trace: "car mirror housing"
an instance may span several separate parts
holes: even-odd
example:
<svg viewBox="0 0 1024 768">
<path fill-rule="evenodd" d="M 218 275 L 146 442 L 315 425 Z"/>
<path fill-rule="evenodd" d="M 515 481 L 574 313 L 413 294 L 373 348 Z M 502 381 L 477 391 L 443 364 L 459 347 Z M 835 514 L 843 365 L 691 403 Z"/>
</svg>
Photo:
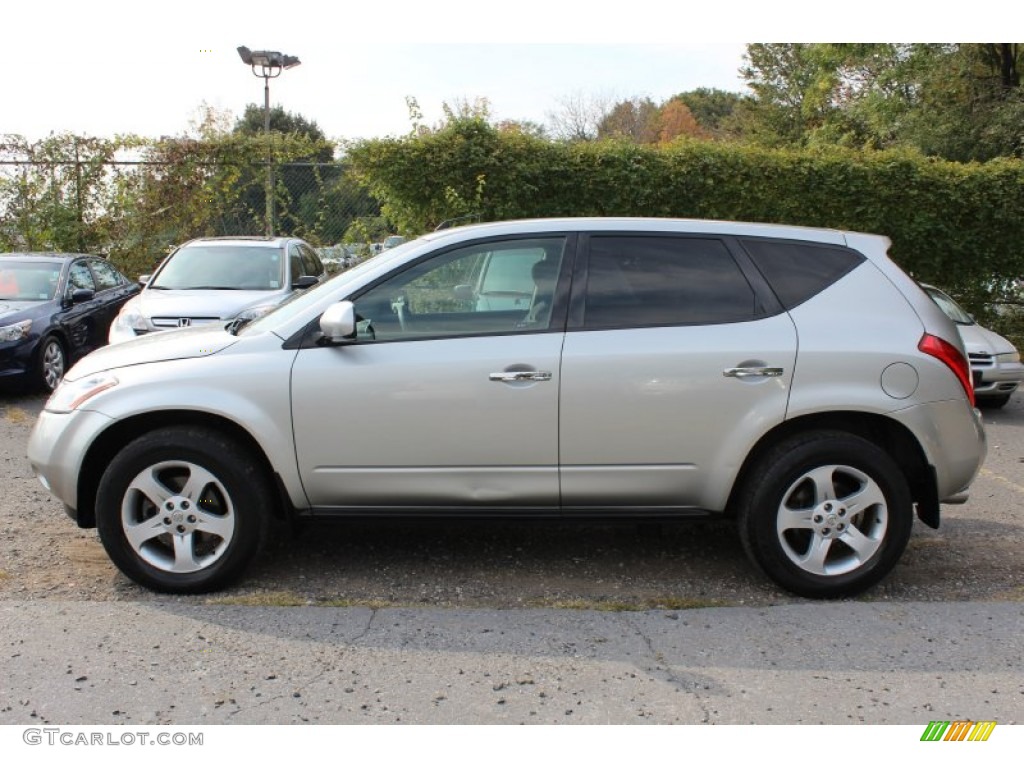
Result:
<svg viewBox="0 0 1024 768">
<path fill-rule="evenodd" d="M 144 274 L 139 276 L 137 281 L 141 286 L 145 287 L 151 279 L 152 275 L 148 274 Z"/>
<path fill-rule="evenodd" d="M 315 276 L 306 275 L 308 276 L 302 276 L 295 279 L 292 284 L 292 288 L 296 290 L 301 290 L 306 289 L 315 285 L 319 282 L 319 278 Z"/>
<path fill-rule="evenodd" d="M 86 302 L 94 298 L 95 292 L 90 289 L 79 288 L 72 291 L 71 296 L 71 301 L 72 305 Z"/>
<path fill-rule="evenodd" d="M 356 340 L 356 332 L 355 311 L 353 303 L 349 301 L 342 301 L 328 307 L 321 316 L 319 325 L 325 342 L 333 344 L 340 344 Z"/>
</svg>

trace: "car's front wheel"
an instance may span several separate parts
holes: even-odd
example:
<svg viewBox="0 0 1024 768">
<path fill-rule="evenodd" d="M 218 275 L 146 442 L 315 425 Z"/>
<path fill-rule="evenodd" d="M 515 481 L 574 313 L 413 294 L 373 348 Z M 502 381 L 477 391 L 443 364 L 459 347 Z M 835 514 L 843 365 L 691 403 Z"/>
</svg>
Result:
<svg viewBox="0 0 1024 768">
<path fill-rule="evenodd" d="M 52 335 L 44 338 L 39 347 L 38 356 L 35 372 L 35 384 L 45 392 L 53 392 L 61 381 L 65 373 L 67 364 L 64 347 L 58 338 Z"/>
<path fill-rule="evenodd" d="M 816 598 L 848 597 L 868 589 L 889 573 L 906 547 L 912 525 L 912 502 L 905 477 L 890 456 L 876 445 L 858 436 L 839 432 L 818 432 L 791 438 L 770 450 L 753 469 L 738 503 L 740 536 L 750 557 L 777 583 L 796 594 Z"/>
<path fill-rule="evenodd" d="M 98 533 L 109 556 L 123 573 L 138 583 L 160 592 L 195 593 L 217 590 L 239 577 L 264 542 L 271 513 L 272 489 L 259 462 L 246 447 L 216 431 L 197 427 L 177 427 L 155 430 L 126 445 L 109 464 L 100 481 L 96 504 Z"/>
</svg>

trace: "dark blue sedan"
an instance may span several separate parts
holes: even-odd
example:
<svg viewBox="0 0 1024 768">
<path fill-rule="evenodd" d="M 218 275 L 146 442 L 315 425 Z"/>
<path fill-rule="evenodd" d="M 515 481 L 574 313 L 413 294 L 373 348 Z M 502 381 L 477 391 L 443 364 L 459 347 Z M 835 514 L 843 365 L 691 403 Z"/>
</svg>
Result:
<svg viewBox="0 0 1024 768">
<path fill-rule="evenodd" d="M 72 362 L 106 343 L 109 326 L 124 303 L 141 290 L 140 286 L 130 281 L 103 258 L 83 254 L 49 253 L 0 253 L 0 383 L 15 382 L 36 390 L 53 391 Z"/>
</svg>

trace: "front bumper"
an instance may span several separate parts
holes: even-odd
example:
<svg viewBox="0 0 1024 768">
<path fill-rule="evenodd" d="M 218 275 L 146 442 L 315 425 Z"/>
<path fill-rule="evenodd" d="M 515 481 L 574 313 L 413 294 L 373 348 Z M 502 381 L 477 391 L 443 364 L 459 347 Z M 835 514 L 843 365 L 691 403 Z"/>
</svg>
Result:
<svg viewBox="0 0 1024 768">
<path fill-rule="evenodd" d="M 984 366 L 972 365 L 972 373 L 975 395 L 979 397 L 992 396 L 1000 396 L 1014 392 L 1024 379 L 1024 363 L 1016 362 L 994 362 Z"/>
<path fill-rule="evenodd" d="M 70 413 L 53 413 L 45 410 L 40 413 L 29 439 L 27 453 L 32 470 L 44 487 L 65 505 L 70 516 L 77 520 L 79 478 L 81 467 L 88 450 L 97 436 L 112 420 L 108 417 L 95 411 L 79 409 Z"/>
</svg>

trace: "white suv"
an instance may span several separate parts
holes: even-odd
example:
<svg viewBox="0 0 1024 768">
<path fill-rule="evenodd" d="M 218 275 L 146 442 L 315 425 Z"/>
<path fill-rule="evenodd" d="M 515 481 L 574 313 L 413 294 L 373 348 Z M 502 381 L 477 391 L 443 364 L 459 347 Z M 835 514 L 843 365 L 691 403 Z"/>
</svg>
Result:
<svg viewBox="0 0 1024 768">
<path fill-rule="evenodd" d="M 878 582 L 894 567 L 910 536 L 914 516 L 938 527 L 941 503 L 962 501 L 986 454 L 983 428 L 972 399 L 971 376 L 955 326 L 915 283 L 886 257 L 886 238 L 849 232 L 726 222 L 643 219 L 564 219 L 496 223 L 435 232 L 387 252 L 309 291 L 244 327 L 209 326 L 164 334 L 158 345 L 142 339 L 97 351 L 71 369 L 35 424 L 28 450 L 33 469 L 82 527 L 96 525 L 107 552 L 128 577 L 157 590 L 186 593 L 217 589 L 238 577 L 260 548 L 271 520 L 296 515 L 464 515 L 646 518 L 661 516 L 733 515 L 751 559 L 784 588 L 813 598 L 852 595 Z M 534 289 L 514 302 L 482 299 L 483 273 L 512 258 L 508 274 L 518 275 L 527 252 Z"/>
<path fill-rule="evenodd" d="M 110 327 L 108 342 L 115 343 L 159 331 L 232 319 L 250 320 L 267 313 L 295 291 L 309 288 L 327 275 L 316 250 L 302 239 L 287 237 L 211 237 L 194 239 L 182 245 L 164 259 L 152 276 L 144 275 L 138 279 L 144 286 L 143 291 L 124 306 Z"/>
</svg>

